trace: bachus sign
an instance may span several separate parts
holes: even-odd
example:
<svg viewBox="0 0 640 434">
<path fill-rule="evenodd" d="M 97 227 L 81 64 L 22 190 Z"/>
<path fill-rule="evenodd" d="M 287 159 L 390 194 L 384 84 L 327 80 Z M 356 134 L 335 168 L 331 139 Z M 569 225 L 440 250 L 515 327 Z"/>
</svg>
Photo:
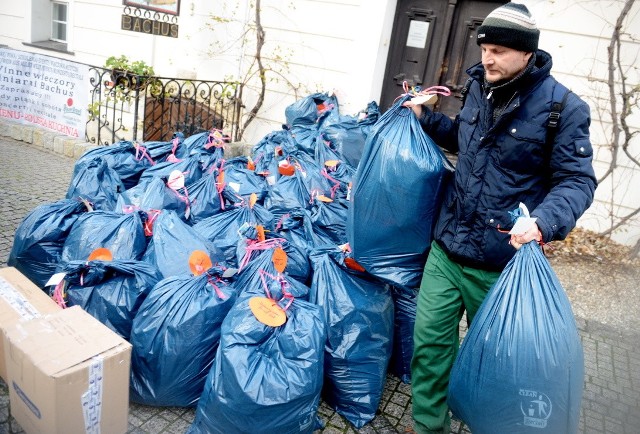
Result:
<svg viewBox="0 0 640 434">
<path fill-rule="evenodd" d="M 123 14 L 121 20 L 121 29 L 124 30 L 133 31 L 143 33 L 178 38 L 178 24 L 162 21 L 152 20 L 152 19 L 136 16 L 127 15 Z"/>
</svg>

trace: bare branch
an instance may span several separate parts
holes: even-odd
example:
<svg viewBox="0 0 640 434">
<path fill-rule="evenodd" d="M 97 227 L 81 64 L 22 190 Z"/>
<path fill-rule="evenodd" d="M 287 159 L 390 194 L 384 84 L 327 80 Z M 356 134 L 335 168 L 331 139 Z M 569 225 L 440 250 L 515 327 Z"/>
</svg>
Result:
<svg viewBox="0 0 640 434">
<path fill-rule="evenodd" d="M 618 168 L 618 158 L 621 150 L 636 168 L 640 170 L 640 161 L 631 153 L 629 148 L 632 140 L 638 133 L 629 127 L 627 120 L 633 113 L 634 108 L 637 108 L 638 98 L 640 91 L 640 85 L 629 85 L 621 55 L 622 41 L 622 35 L 629 36 L 622 28 L 635 0 L 626 0 L 617 18 L 607 51 L 608 55 L 608 74 L 607 85 L 609 96 L 609 106 L 612 132 L 610 145 L 611 155 L 611 160 L 607 169 L 598 181 L 600 183 L 608 177 L 613 175 Z M 616 230 L 623 226 L 640 213 L 640 207 L 620 218 L 612 214 L 611 226 L 600 234 L 608 237 Z M 614 199 L 617 186 L 612 183 L 612 203 Z"/>
</svg>

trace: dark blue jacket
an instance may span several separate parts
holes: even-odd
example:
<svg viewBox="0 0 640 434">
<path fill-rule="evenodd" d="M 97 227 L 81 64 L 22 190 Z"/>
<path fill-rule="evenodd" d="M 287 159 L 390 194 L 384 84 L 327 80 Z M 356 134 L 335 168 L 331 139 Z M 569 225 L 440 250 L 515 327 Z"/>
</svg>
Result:
<svg viewBox="0 0 640 434">
<path fill-rule="evenodd" d="M 577 220 L 591 204 L 597 183 L 592 166 L 592 147 L 589 137 L 590 113 L 589 106 L 574 93 L 570 93 L 563 107 L 556 135 L 552 143 L 546 144 L 547 124 L 552 102 L 561 100 L 566 89 L 550 75 L 552 60 L 548 53 L 538 49 L 534 66 L 527 74 L 518 79 L 518 91 L 511 95 L 509 103 L 494 121 L 493 114 L 493 100 L 484 88 L 484 70 L 480 63 L 466 70 L 472 79 L 462 110 L 453 120 L 445 115 L 426 110 L 420 121 L 427 134 L 440 146 L 457 154 L 455 180 L 448 186 L 433 237 L 452 259 L 464 265 L 490 270 L 501 270 L 516 252 L 508 243 L 510 236 L 504 232 L 512 227 L 512 219 L 509 212 L 517 209 L 520 202 L 525 204 L 538 225 L 545 242 L 564 239 L 575 226 Z"/>
</svg>

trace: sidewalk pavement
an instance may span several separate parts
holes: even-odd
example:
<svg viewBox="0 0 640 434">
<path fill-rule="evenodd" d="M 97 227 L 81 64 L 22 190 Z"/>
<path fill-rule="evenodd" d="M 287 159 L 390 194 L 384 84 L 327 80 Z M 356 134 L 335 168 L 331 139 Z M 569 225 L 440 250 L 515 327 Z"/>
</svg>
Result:
<svg viewBox="0 0 640 434">
<path fill-rule="evenodd" d="M 71 178 L 75 159 L 93 146 L 84 142 L 0 119 L 0 228 L 0 267 L 6 266 L 16 228 L 25 216 L 39 204 L 53 202 L 64 197 Z M 585 384 L 579 428 L 580 434 L 640 434 L 640 331 L 609 327 L 587 318 L 577 318 L 585 359 Z M 371 423 L 358 430 L 322 402 L 318 413 L 326 426 L 320 433 L 401 433 L 412 432 L 411 388 L 392 376 L 388 376 L 378 414 Z M 194 419 L 194 409 L 149 407 L 130 403 L 128 434 L 183 434 Z M 0 433 L 24 433 L 11 415 L 7 385 L 0 380 Z M 462 434 L 471 432 L 462 424 L 453 420 L 451 433 Z"/>
</svg>

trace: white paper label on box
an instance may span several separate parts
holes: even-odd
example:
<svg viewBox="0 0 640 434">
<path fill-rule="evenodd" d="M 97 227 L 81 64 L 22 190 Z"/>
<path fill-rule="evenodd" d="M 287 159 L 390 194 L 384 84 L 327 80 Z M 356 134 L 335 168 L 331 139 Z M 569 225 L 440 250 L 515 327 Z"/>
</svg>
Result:
<svg viewBox="0 0 640 434">
<path fill-rule="evenodd" d="M 88 376 L 89 387 L 87 391 L 81 396 L 81 400 L 85 424 L 85 430 L 86 434 L 100 434 L 100 422 L 101 416 L 102 394 L 103 372 L 103 356 L 95 356 L 89 368 L 89 378 Z"/>
<path fill-rule="evenodd" d="M 0 295 L 23 319 L 28 320 L 39 317 L 41 316 L 37 309 L 5 279 L 0 276 Z"/>
</svg>

